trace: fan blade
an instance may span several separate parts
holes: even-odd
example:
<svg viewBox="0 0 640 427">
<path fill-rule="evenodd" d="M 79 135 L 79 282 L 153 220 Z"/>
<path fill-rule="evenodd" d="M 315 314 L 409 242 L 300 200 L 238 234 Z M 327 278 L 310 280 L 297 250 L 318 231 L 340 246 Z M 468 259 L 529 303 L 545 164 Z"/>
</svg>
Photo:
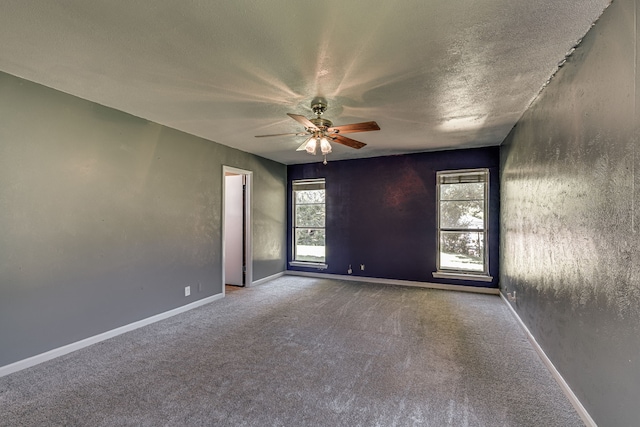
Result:
<svg viewBox="0 0 640 427">
<path fill-rule="evenodd" d="M 306 150 L 306 146 L 308 142 L 308 139 L 300 145 L 296 150 L 297 151 L 304 151 Z"/>
<path fill-rule="evenodd" d="M 371 121 L 369 122 L 365 122 L 332 127 L 327 129 L 327 132 L 340 133 L 350 133 L 372 131 L 376 131 L 381 129 L 375 121 Z"/>
<path fill-rule="evenodd" d="M 304 116 L 290 113 L 286 114 L 307 128 L 313 130 L 317 130 L 318 128 L 310 121 L 305 117 Z"/>
<path fill-rule="evenodd" d="M 303 133 L 288 133 L 276 134 L 262 135 L 258 135 L 254 136 L 257 138 L 266 137 L 287 136 L 303 136 L 308 134 L 305 132 Z"/>
<path fill-rule="evenodd" d="M 330 135 L 331 140 L 338 143 L 348 146 L 352 148 L 359 149 L 365 146 L 366 146 L 366 144 L 344 136 L 337 134 L 335 135 Z"/>
</svg>

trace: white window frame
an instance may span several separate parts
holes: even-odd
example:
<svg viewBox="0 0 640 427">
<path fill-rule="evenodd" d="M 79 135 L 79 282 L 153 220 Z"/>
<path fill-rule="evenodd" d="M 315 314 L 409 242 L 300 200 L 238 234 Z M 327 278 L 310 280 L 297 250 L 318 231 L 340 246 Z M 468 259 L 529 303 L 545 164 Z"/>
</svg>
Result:
<svg viewBox="0 0 640 427">
<path fill-rule="evenodd" d="M 292 180 L 291 197 L 292 197 L 291 210 L 292 208 L 291 217 L 292 221 L 291 226 L 291 230 L 292 234 L 291 239 L 291 251 L 292 261 L 290 261 L 288 265 L 302 267 L 312 267 L 320 269 L 325 269 L 328 267 L 326 263 L 327 252 L 326 239 L 326 183 L 324 178 L 319 178 L 315 179 Z M 313 187 L 321 184 L 325 194 L 325 224 L 321 227 L 297 227 L 296 214 L 296 195 L 297 187 L 302 191 L 304 186 Z M 324 230 L 325 236 L 325 245 L 324 262 L 317 262 L 302 260 L 297 260 L 296 247 L 296 229 L 301 228 L 307 229 L 311 228 Z"/>
<path fill-rule="evenodd" d="M 436 246 L 436 267 L 437 271 L 432 273 L 434 278 L 445 278 L 465 280 L 484 281 L 489 282 L 493 280 L 489 273 L 489 171 L 486 167 L 477 169 L 471 169 L 439 171 L 436 174 L 436 207 L 437 229 L 436 237 L 437 241 Z M 462 184 L 465 177 L 479 176 L 482 175 L 485 184 L 484 193 L 484 221 L 483 228 L 477 231 L 483 234 L 483 271 L 475 271 L 446 268 L 442 268 L 440 264 L 441 256 L 441 232 L 461 231 L 459 232 L 471 231 L 471 229 L 457 229 L 441 227 L 440 220 L 441 201 L 440 196 L 441 191 L 440 187 L 446 180 L 448 184 L 458 178 Z"/>
</svg>

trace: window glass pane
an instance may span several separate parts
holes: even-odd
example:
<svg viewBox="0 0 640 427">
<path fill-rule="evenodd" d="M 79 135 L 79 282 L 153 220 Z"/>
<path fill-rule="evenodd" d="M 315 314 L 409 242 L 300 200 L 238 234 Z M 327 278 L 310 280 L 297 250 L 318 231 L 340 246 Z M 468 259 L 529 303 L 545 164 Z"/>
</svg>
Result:
<svg viewBox="0 0 640 427">
<path fill-rule="evenodd" d="M 297 191 L 295 192 L 296 198 L 296 204 L 319 203 L 325 203 L 325 192 L 322 188 L 321 190 L 309 190 Z"/>
<path fill-rule="evenodd" d="M 295 232 L 295 260 L 300 261 L 321 262 L 325 262 L 325 230 L 297 228 Z"/>
<path fill-rule="evenodd" d="M 325 204 L 304 204 L 296 206 L 296 227 L 325 227 Z"/>
<path fill-rule="evenodd" d="M 484 234 L 481 232 L 451 232 L 441 231 L 440 236 L 440 269 L 464 270 L 482 272 L 484 271 Z"/>
<path fill-rule="evenodd" d="M 440 184 L 440 200 L 480 200 L 484 199 L 484 183 L 466 183 L 444 184 Z"/>
<path fill-rule="evenodd" d="M 475 229 L 483 230 L 484 226 L 484 200 L 473 200 L 469 201 L 440 201 L 440 228 Z"/>
</svg>

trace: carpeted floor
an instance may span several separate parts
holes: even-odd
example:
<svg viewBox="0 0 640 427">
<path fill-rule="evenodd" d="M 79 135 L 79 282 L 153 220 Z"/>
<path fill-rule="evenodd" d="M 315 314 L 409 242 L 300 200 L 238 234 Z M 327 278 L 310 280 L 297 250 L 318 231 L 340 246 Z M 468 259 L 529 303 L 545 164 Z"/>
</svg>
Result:
<svg viewBox="0 0 640 427">
<path fill-rule="evenodd" d="M 342 281 L 286 276 L 254 288 L 242 288 L 230 293 L 224 299 L 0 379 L 0 426 L 421 426 L 583 426 L 582 422 L 527 340 L 503 302 L 497 296 Z"/>
</svg>

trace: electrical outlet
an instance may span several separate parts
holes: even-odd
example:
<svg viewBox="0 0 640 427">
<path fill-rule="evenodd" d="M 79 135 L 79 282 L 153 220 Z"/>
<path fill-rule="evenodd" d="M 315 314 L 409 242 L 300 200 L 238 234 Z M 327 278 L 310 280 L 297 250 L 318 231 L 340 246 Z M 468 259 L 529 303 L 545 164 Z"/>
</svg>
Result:
<svg viewBox="0 0 640 427">
<path fill-rule="evenodd" d="M 186 286 L 185 289 L 185 297 L 188 296 L 190 296 L 190 286 Z"/>
<path fill-rule="evenodd" d="M 360 264 L 361 271 L 364 271 L 365 269 L 365 265 L 364 264 Z"/>
</svg>

